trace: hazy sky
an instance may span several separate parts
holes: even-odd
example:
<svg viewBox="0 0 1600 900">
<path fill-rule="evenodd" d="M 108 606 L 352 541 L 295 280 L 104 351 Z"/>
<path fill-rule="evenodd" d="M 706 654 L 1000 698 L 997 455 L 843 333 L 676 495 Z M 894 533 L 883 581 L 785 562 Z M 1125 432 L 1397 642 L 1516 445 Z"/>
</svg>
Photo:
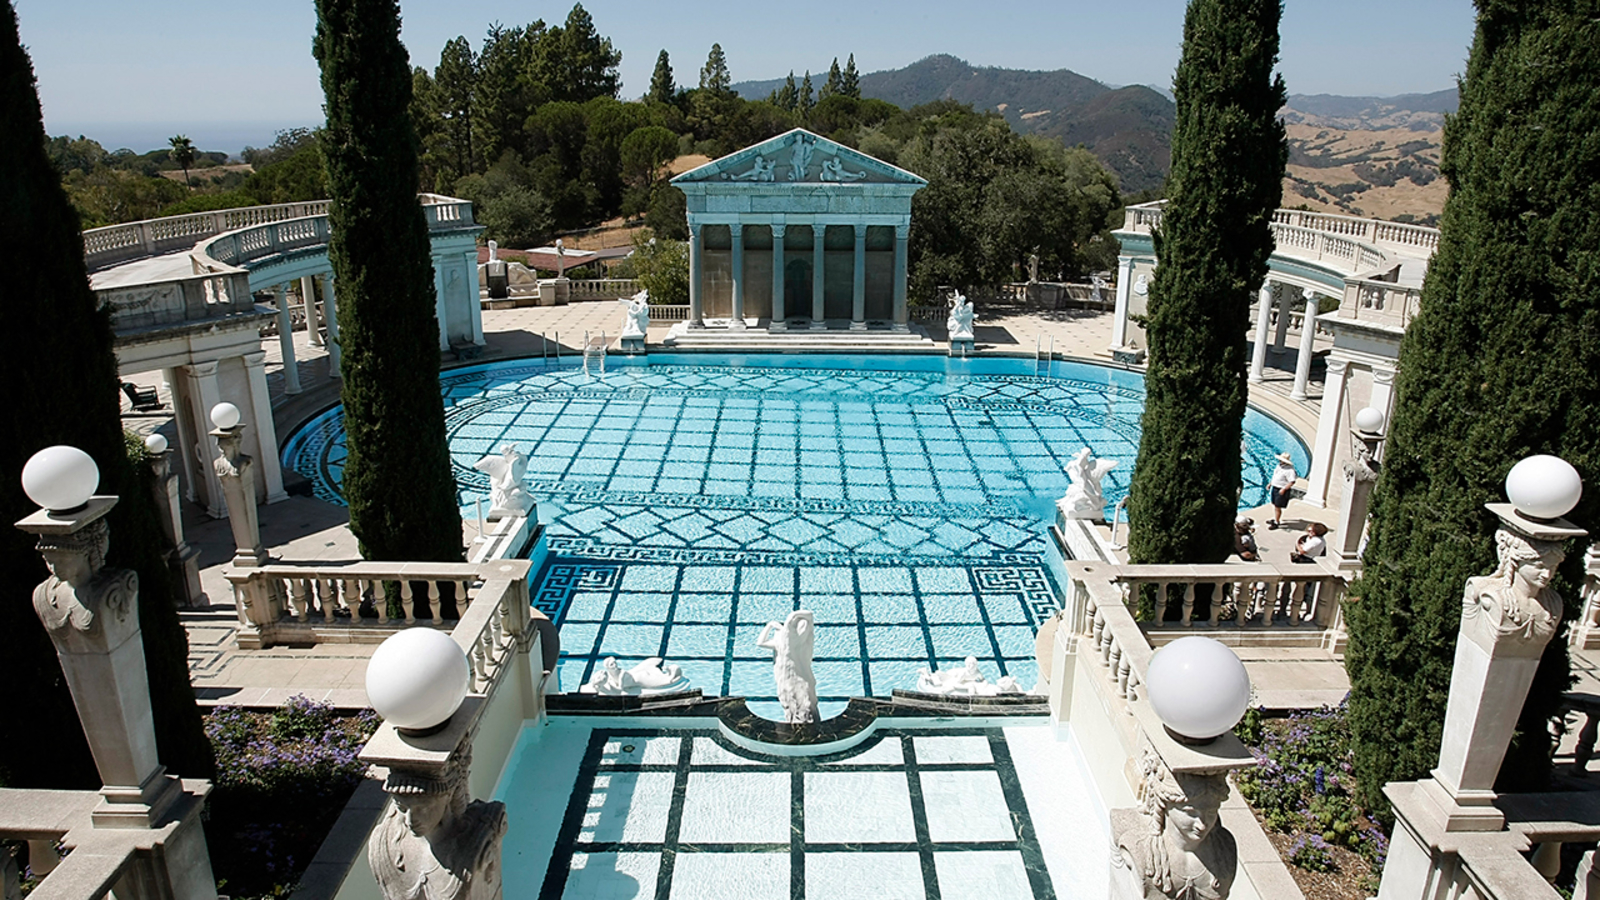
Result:
<svg viewBox="0 0 1600 900">
<path fill-rule="evenodd" d="M 312 0 L 144 0 L 14 0 L 37 75 L 49 133 L 89 134 L 109 148 L 154 149 L 175 133 L 187 133 L 202 149 L 237 150 L 269 143 L 276 129 L 320 123 L 322 97 L 310 48 L 315 19 Z M 793 3 L 668 3 L 657 0 L 593 0 L 586 5 L 600 31 L 622 51 L 623 98 L 644 93 L 658 52 L 667 49 L 679 84 L 695 84 L 712 41 L 722 43 L 734 82 L 826 69 L 832 59 L 854 53 L 861 72 L 898 68 L 934 53 L 951 53 L 976 65 L 1045 70 L 1067 68 L 1112 85 L 1140 83 L 1168 86 L 1179 55 L 1184 4 L 1178 0 L 1106 0 L 979 4 L 949 0 Z M 1474 25 L 1470 0 L 1288 0 L 1283 18 L 1281 68 L 1290 92 L 1383 96 L 1446 89 L 1463 68 Z M 415 63 L 433 68 L 445 40 L 464 34 L 478 47 L 489 23 L 563 22 L 571 6 L 565 3 L 403 1 L 403 37 Z"/>
</svg>

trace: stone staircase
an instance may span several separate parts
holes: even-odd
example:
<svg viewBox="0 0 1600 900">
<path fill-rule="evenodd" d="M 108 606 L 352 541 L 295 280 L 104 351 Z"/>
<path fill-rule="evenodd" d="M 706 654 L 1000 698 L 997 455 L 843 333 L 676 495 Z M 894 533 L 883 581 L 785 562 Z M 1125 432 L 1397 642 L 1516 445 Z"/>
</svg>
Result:
<svg viewBox="0 0 1600 900">
<path fill-rule="evenodd" d="M 802 324 L 785 331 L 770 331 L 765 320 L 741 330 L 730 330 L 725 320 L 707 320 L 707 328 L 690 329 L 687 323 L 675 324 L 662 342 L 664 349 L 676 351 L 737 352 L 878 353 L 909 353 L 924 354 L 945 352 L 945 344 L 931 340 L 920 326 L 912 325 L 908 331 L 895 331 L 888 327 L 875 325 L 860 331 L 850 331 L 848 322 L 829 322 L 827 328 L 812 330 Z"/>
</svg>

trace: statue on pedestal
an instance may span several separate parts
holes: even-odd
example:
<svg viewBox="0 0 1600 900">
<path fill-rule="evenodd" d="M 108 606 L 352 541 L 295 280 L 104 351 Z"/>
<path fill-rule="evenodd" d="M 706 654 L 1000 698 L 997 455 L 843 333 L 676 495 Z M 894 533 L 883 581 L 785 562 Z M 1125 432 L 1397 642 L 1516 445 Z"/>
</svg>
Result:
<svg viewBox="0 0 1600 900">
<path fill-rule="evenodd" d="M 1139 762 L 1144 776 L 1141 808 L 1111 811 L 1113 845 L 1112 874 L 1112 896 L 1121 900 L 1227 900 L 1237 871 L 1237 846 L 1231 833 L 1218 824 L 1220 806 L 1229 792 L 1225 774 L 1173 774 L 1153 751 L 1146 749 Z"/>
<path fill-rule="evenodd" d="M 130 631 L 138 631 L 137 616 L 128 617 L 136 607 L 138 584 L 137 573 L 130 569 L 102 570 L 109 543 L 109 528 L 103 518 L 75 533 L 62 535 L 42 534 L 38 547 L 52 575 L 36 587 L 33 597 L 35 611 L 61 653 L 92 653 L 120 643 Z"/>
<path fill-rule="evenodd" d="M 474 464 L 474 468 L 489 475 L 491 487 L 491 509 L 489 516 L 490 520 L 525 515 L 534 508 L 535 502 L 523 486 L 523 479 L 526 473 L 528 457 L 520 451 L 514 443 L 503 446 L 499 455 L 488 455 Z"/>
<path fill-rule="evenodd" d="M 806 609 L 791 612 L 783 623 L 769 622 L 758 637 L 757 645 L 774 652 L 774 671 L 777 697 L 785 712 L 786 721 L 793 724 L 818 722 L 819 714 L 815 677 L 812 663 L 815 643 L 814 614 Z"/>
<path fill-rule="evenodd" d="M 501 896 L 501 841 L 508 825 L 504 802 L 468 801 L 466 754 L 451 760 L 439 776 L 392 770 L 384 785 L 392 800 L 368 841 L 368 860 L 385 900 L 498 900 Z"/>
<path fill-rule="evenodd" d="M 625 314 L 620 337 L 625 340 L 637 338 L 641 339 L 646 336 L 650 323 L 649 290 L 642 290 L 629 298 L 619 301 L 625 305 Z"/>
<path fill-rule="evenodd" d="M 1496 571 L 1488 576 L 1468 578 L 1464 595 L 1461 631 L 1488 648 L 1502 641 L 1543 645 L 1552 637 L 1562 617 L 1563 600 L 1550 584 L 1555 571 L 1566 555 L 1562 543 L 1522 536 L 1502 527 L 1496 533 L 1498 564 Z"/>
<path fill-rule="evenodd" d="M 971 302 L 961 293 L 957 291 L 952 299 L 950 312 L 946 322 L 949 339 L 953 341 L 960 340 L 973 341 L 975 314 Z"/>
<path fill-rule="evenodd" d="M 1064 517 L 1070 519 L 1103 520 L 1105 501 L 1101 485 L 1103 477 L 1119 464 L 1116 460 L 1095 459 L 1090 448 L 1084 446 L 1065 467 L 1070 483 L 1068 490 L 1058 506 Z"/>
</svg>

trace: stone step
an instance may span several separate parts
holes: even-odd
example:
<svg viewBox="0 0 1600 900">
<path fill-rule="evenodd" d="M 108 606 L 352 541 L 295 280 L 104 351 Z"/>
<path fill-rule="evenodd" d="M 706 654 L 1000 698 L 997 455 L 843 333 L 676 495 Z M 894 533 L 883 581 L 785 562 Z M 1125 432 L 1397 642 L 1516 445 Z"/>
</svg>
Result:
<svg viewBox="0 0 1600 900">
<path fill-rule="evenodd" d="M 739 332 L 720 327 L 691 330 L 681 323 L 674 326 L 663 342 L 665 347 L 675 350 L 748 350 L 859 352 L 935 352 L 942 349 L 942 345 L 930 340 L 920 328 L 906 332 L 883 330 L 852 331 L 845 328 L 814 330 L 799 328 L 789 331 L 772 332 L 763 327 L 753 327 Z"/>
</svg>

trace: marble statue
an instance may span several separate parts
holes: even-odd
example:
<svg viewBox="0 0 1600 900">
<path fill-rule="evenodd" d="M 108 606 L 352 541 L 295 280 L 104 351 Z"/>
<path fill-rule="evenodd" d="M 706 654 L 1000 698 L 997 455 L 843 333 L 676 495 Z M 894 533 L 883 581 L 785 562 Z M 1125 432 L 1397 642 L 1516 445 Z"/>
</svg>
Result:
<svg viewBox="0 0 1600 900">
<path fill-rule="evenodd" d="M 1065 495 L 1058 505 L 1063 515 L 1069 519 L 1103 520 L 1105 501 L 1101 485 L 1103 477 L 1119 464 L 1116 460 L 1096 459 L 1089 447 L 1083 447 L 1064 468 L 1071 482 Z"/>
<path fill-rule="evenodd" d="M 1103 304 L 1104 300 L 1102 292 L 1108 285 L 1107 281 L 1101 276 L 1097 274 L 1092 277 L 1091 282 L 1091 293 L 1090 300 L 1095 303 L 1099 304 Z"/>
<path fill-rule="evenodd" d="M 689 689 L 689 682 L 678 665 L 664 665 L 661 657 L 651 657 L 624 671 L 615 658 L 608 657 L 604 660 L 601 668 L 594 672 L 588 683 L 580 687 L 580 693 L 596 694 L 601 696 L 648 695 L 685 691 Z"/>
<path fill-rule="evenodd" d="M 776 164 L 758 155 L 754 160 L 752 168 L 746 172 L 725 176 L 733 180 L 763 182 L 773 182 L 775 179 L 774 172 Z"/>
<path fill-rule="evenodd" d="M 1149 285 L 1148 274 L 1140 273 L 1132 287 L 1133 293 L 1143 296 L 1148 295 Z"/>
<path fill-rule="evenodd" d="M 806 180 L 809 168 L 814 151 L 814 139 L 802 134 L 797 137 L 791 157 L 789 180 L 798 182 Z"/>
<path fill-rule="evenodd" d="M 109 528 L 102 518 L 73 534 L 41 536 L 38 546 L 51 576 L 36 587 L 33 597 L 35 611 L 61 653 L 90 653 L 101 643 L 117 644 L 139 630 L 136 603 L 138 588 L 137 573 L 130 569 L 103 570 L 105 555 L 109 545 Z"/>
<path fill-rule="evenodd" d="M 498 900 L 502 897 L 501 842 L 508 825 L 504 802 L 469 801 L 467 781 L 468 764 L 464 753 L 460 761 L 453 760 L 439 776 L 391 770 L 384 785 L 392 800 L 368 841 L 368 861 L 385 900 Z"/>
<path fill-rule="evenodd" d="M 961 293 L 957 291 L 951 301 L 951 308 L 946 324 L 950 340 L 973 340 L 975 314 L 971 302 Z"/>
<path fill-rule="evenodd" d="M 1022 694 L 1023 690 L 1013 676 L 1001 676 L 996 683 L 989 683 L 980 670 L 977 659 L 973 656 L 968 656 L 963 667 L 936 671 L 924 667 L 918 674 L 917 688 L 918 692 L 955 696 L 998 696 L 1004 694 Z"/>
<path fill-rule="evenodd" d="M 487 244 L 488 254 L 488 260 L 492 262 L 499 260 L 498 253 L 498 243 L 494 240 L 489 240 Z"/>
<path fill-rule="evenodd" d="M 626 306 L 625 316 L 620 337 L 625 340 L 645 337 L 649 327 L 650 319 L 649 294 L 648 290 L 642 290 L 629 298 L 625 298 L 620 301 Z"/>
<path fill-rule="evenodd" d="M 1488 576 L 1468 578 L 1464 592 L 1461 631 L 1465 634 L 1476 634 L 1487 649 L 1501 642 L 1544 645 L 1554 633 L 1561 620 L 1564 600 L 1549 586 L 1556 569 L 1565 557 L 1564 544 L 1522 536 L 1502 527 L 1496 534 L 1498 565 L 1495 572 Z"/>
<path fill-rule="evenodd" d="M 1237 871 L 1237 849 L 1233 835 L 1218 823 L 1221 805 L 1229 793 L 1225 774 L 1173 774 L 1155 754 L 1146 749 L 1139 762 L 1144 777 L 1141 808 L 1112 810 L 1112 898 L 1124 900 L 1227 900 Z"/>
<path fill-rule="evenodd" d="M 514 443 L 503 446 L 499 455 L 489 454 L 474 464 L 474 469 L 488 474 L 491 485 L 491 503 L 490 520 L 525 515 L 534 508 L 535 502 L 523 486 L 523 479 L 526 473 L 528 457 L 520 451 Z"/>
<path fill-rule="evenodd" d="M 786 721 L 792 724 L 815 723 L 819 718 L 815 676 L 812 664 L 815 640 L 813 612 L 806 610 L 791 612 L 783 623 L 769 622 L 758 637 L 757 645 L 774 652 L 774 673 L 777 697 L 785 712 Z"/>
<path fill-rule="evenodd" d="M 845 169 L 842 162 L 836 156 L 823 162 L 820 176 L 820 180 L 826 182 L 850 182 L 866 178 L 866 172 L 853 172 Z"/>
</svg>

